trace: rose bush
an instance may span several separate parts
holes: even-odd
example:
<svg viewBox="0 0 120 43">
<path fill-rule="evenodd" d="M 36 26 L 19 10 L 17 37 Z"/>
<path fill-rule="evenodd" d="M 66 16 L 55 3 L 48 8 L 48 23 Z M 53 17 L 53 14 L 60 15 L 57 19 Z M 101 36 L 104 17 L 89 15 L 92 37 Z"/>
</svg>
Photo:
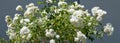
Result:
<svg viewBox="0 0 120 43">
<path fill-rule="evenodd" d="M 7 24 L 8 28 L 7 32 L 6 32 L 9 37 L 11 43 L 40 43 L 42 39 L 43 40 L 47 43 L 45 40 L 48 40 L 49 42 L 50 43 L 64 43 L 62 42 L 66 40 L 69 41 L 71 43 L 80 43 L 78 42 L 86 43 L 87 38 L 88 39 L 92 41 L 95 39 L 93 38 L 102 38 L 105 32 L 108 35 L 112 35 L 112 33 L 114 29 L 114 28 L 111 23 L 107 23 L 106 26 L 103 27 L 102 23 L 101 23 L 103 16 L 107 14 L 107 12 L 103 10 L 98 7 L 93 7 L 91 10 L 92 13 L 89 13 L 87 9 L 84 8 L 84 5 L 78 4 L 76 1 L 72 3 L 69 3 L 69 4 L 63 0 L 59 0 L 59 2 L 58 2 L 55 0 L 46 0 L 42 2 L 38 2 L 39 5 L 43 4 L 44 6 L 43 8 L 39 8 L 39 7 L 34 5 L 34 3 L 29 3 L 31 4 L 26 5 L 26 9 L 23 9 L 21 5 L 18 5 L 16 8 L 16 10 L 21 12 L 21 14 L 16 13 L 14 17 L 15 18 L 11 18 L 8 14 L 5 18 L 5 20 Z M 99 27 L 100 29 L 97 28 Z"/>
</svg>

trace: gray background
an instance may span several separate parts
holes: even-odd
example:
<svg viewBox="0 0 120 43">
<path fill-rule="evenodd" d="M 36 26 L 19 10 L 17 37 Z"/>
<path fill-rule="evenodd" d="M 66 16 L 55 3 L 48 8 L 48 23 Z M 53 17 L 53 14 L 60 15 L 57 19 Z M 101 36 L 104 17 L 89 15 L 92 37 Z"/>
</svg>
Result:
<svg viewBox="0 0 120 43">
<path fill-rule="evenodd" d="M 105 15 L 103 21 L 102 21 L 104 24 L 108 22 L 112 23 L 115 29 L 113 35 L 109 37 L 105 35 L 104 35 L 103 39 L 99 40 L 101 39 L 97 39 L 92 42 L 88 40 L 87 42 L 90 43 L 120 43 L 120 22 L 119 24 L 120 20 L 120 12 L 119 14 L 120 10 L 119 12 L 120 8 L 120 0 L 80 0 L 80 3 L 86 6 L 84 7 L 90 10 L 90 9 L 95 6 L 99 6 L 99 7 L 107 11 L 107 15 Z M 38 1 L 39 0 L 0 0 L 0 38 L 4 38 L 8 39 L 8 37 L 7 37 L 5 32 L 7 29 L 7 27 L 5 21 L 5 16 L 8 15 L 12 16 L 13 17 L 16 12 L 17 14 L 17 11 L 15 9 L 17 5 L 22 5 L 25 9 L 25 5 L 26 5 L 32 2 L 34 3 Z"/>
</svg>

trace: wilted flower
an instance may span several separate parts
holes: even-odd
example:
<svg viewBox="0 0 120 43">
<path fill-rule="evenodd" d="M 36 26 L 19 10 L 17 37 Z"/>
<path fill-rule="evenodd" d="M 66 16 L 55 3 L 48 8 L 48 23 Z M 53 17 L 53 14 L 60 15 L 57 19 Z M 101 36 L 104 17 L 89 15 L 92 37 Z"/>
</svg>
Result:
<svg viewBox="0 0 120 43">
<path fill-rule="evenodd" d="M 104 32 L 108 34 L 106 35 L 112 35 L 112 34 L 114 30 L 114 28 L 111 23 L 107 23 L 105 27 L 104 25 Z"/>
<path fill-rule="evenodd" d="M 21 5 L 18 5 L 16 8 L 17 11 L 23 11 L 23 9 Z"/>
<path fill-rule="evenodd" d="M 56 40 L 52 39 L 51 38 L 50 43 L 55 43 L 55 41 Z"/>
<path fill-rule="evenodd" d="M 30 33 L 30 31 L 28 27 L 24 26 L 20 29 L 20 34 L 26 34 Z"/>
</svg>

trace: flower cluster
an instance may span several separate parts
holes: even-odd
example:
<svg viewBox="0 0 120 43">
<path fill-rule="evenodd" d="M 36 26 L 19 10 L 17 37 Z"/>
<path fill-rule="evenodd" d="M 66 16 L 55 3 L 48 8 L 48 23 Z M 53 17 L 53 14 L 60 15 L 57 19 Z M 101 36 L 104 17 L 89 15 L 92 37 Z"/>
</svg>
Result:
<svg viewBox="0 0 120 43">
<path fill-rule="evenodd" d="M 17 43 L 33 43 L 40 42 L 44 39 L 49 40 L 50 43 L 63 43 L 64 40 L 67 40 L 72 43 L 80 43 L 78 42 L 86 43 L 86 39 L 88 39 L 92 41 L 95 38 L 91 36 L 97 36 L 95 37 L 101 38 L 103 37 L 103 33 L 106 33 L 108 35 L 112 35 L 114 29 L 111 23 L 107 23 L 106 26 L 102 27 L 102 23 L 101 22 L 104 15 L 108 13 L 107 12 L 103 10 L 98 7 L 93 7 L 91 10 L 92 14 L 88 12 L 89 11 L 84 8 L 84 5 L 79 4 L 75 1 L 73 4 L 69 4 L 63 0 L 59 0 L 58 4 L 56 1 L 56 0 L 47 0 L 43 1 L 46 2 L 41 4 L 46 5 L 42 8 L 38 8 L 40 7 L 34 5 L 34 3 L 29 3 L 31 4 L 26 5 L 26 10 L 23 9 L 21 5 L 18 5 L 16 8 L 16 10 L 22 12 L 21 14 L 17 13 L 15 15 L 13 19 L 8 15 L 5 17 L 5 20 L 7 24 L 8 28 L 7 32 L 6 32 L 9 37 L 10 41 L 10 42 Z M 104 29 L 97 29 L 98 26 L 99 28 L 99 26 L 103 28 Z M 56 2 L 57 4 L 58 5 L 52 4 Z"/>
</svg>

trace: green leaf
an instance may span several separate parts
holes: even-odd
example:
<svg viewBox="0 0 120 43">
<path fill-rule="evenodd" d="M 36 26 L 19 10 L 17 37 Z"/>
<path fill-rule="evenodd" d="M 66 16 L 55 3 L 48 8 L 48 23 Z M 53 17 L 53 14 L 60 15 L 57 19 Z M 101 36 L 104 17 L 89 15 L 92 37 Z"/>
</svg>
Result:
<svg viewBox="0 0 120 43">
<path fill-rule="evenodd" d="M 43 3 L 39 1 L 39 2 L 36 3 L 39 5 L 43 4 Z"/>
</svg>

